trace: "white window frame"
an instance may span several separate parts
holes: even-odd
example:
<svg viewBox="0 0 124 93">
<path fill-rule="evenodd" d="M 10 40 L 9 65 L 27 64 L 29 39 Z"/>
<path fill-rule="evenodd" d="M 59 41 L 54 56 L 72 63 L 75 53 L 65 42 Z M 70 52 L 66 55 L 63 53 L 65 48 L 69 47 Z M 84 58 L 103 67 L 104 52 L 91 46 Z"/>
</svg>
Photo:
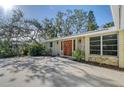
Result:
<svg viewBox="0 0 124 93">
<path fill-rule="evenodd" d="M 103 45 L 103 41 L 107 41 L 106 40 L 102 40 L 102 55 L 107 56 L 118 56 L 118 34 L 109 34 L 108 36 L 111 35 L 117 35 L 117 39 L 107 39 L 110 40 L 117 40 L 117 44 L 105 45 Z M 117 55 L 107 55 L 103 54 L 104 49 L 103 51 L 103 46 L 117 46 L 117 50 L 104 50 L 107 51 L 116 51 L 117 53 Z M 102 35 L 102 37 L 103 39 L 103 36 L 107 36 L 108 35 Z"/>
<path fill-rule="evenodd" d="M 117 50 L 104 50 L 107 51 L 117 51 L 117 55 L 107 55 L 103 54 L 104 48 L 103 50 L 103 46 L 106 46 L 104 45 L 103 45 L 103 41 L 107 41 L 105 40 L 103 40 L 103 36 L 108 36 L 106 35 L 93 36 L 96 37 L 100 37 L 100 49 L 100 54 L 91 54 L 90 52 L 90 55 L 95 55 L 108 56 L 118 56 L 118 34 L 117 33 L 115 34 L 107 34 L 110 35 L 117 35 L 117 39 L 107 39 L 110 40 L 117 40 L 117 44 L 105 45 L 108 46 L 117 46 Z M 91 41 L 89 42 L 94 42 L 99 41 L 99 40 L 93 40 L 95 41 Z M 99 46 L 99 45 L 88 45 L 91 46 Z M 90 49 L 89 49 L 90 51 L 92 50 Z M 92 38 L 91 36 L 90 38 Z M 97 51 L 96 49 L 95 51 Z M 89 48 L 90 48 L 90 47 L 89 46 Z M 98 49 L 98 51 L 99 51 L 99 50 Z"/>
<path fill-rule="evenodd" d="M 100 40 L 89 41 L 91 42 L 95 42 L 100 41 L 100 45 L 89 45 L 92 46 L 100 46 L 100 53 L 100 54 L 93 54 L 89 53 L 92 55 L 101 55 L 101 40 L 101 36 L 94 36 L 96 37 L 100 37 Z M 94 49 L 94 50 L 95 51 L 99 51 L 99 50 Z M 93 49 L 89 49 L 90 51 L 93 50 Z M 92 38 L 94 37 L 89 37 Z"/>
</svg>

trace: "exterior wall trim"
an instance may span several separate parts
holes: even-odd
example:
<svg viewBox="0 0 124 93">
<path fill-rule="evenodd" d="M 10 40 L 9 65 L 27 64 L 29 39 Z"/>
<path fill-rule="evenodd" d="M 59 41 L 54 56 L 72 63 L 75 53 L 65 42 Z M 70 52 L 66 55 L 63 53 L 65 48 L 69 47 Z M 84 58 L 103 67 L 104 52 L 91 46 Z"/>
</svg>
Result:
<svg viewBox="0 0 124 93">
<path fill-rule="evenodd" d="M 46 42 L 50 42 L 60 40 L 67 40 L 80 37 L 83 37 L 97 35 L 105 34 L 108 33 L 106 34 L 111 33 L 115 33 L 119 31 L 117 30 L 116 30 L 113 28 L 110 29 L 98 31 L 90 31 L 77 35 L 70 36 L 66 37 L 57 38 L 48 40 L 46 40 L 42 43 Z"/>
</svg>

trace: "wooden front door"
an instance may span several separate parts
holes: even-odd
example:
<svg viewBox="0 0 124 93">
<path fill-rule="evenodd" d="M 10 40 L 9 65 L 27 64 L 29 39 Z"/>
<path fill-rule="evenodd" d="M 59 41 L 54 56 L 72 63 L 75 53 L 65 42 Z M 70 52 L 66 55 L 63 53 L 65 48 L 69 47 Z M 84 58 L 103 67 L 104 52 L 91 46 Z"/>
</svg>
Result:
<svg viewBox="0 0 124 93">
<path fill-rule="evenodd" d="M 64 41 L 64 55 L 71 56 L 72 54 L 72 40 L 67 40 L 69 41 Z"/>
</svg>

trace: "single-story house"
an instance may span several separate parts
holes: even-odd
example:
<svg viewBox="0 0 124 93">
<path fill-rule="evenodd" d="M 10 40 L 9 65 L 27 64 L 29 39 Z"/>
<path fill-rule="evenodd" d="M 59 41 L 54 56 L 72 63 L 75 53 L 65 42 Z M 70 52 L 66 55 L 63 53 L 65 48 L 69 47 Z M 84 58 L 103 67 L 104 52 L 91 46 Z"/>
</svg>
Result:
<svg viewBox="0 0 124 93">
<path fill-rule="evenodd" d="M 123 21 L 119 19 L 121 19 L 124 18 L 124 12 L 123 13 L 122 9 L 124 10 L 124 6 L 111 6 L 113 18 L 114 19 L 115 27 L 109 29 L 105 29 L 98 31 L 90 31 L 77 35 L 70 36 L 66 37 L 62 37 L 48 40 L 45 41 L 44 44 L 48 48 L 52 50 L 52 54 L 54 55 L 67 56 L 72 56 L 72 52 L 77 49 L 81 49 L 81 50 L 85 51 L 85 60 L 88 61 L 93 62 L 97 62 L 112 65 L 117 66 L 121 68 L 124 68 L 124 29 L 123 31 L 124 27 L 122 24 L 124 24 L 124 19 Z"/>
</svg>

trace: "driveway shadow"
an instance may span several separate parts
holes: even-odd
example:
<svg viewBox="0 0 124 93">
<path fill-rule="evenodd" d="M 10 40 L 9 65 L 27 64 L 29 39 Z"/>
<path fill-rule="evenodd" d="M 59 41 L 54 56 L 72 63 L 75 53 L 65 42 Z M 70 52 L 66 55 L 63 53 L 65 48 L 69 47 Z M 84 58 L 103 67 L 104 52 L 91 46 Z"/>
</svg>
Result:
<svg viewBox="0 0 124 93">
<path fill-rule="evenodd" d="M 42 84 L 45 86 L 47 82 L 50 82 L 51 85 L 49 86 L 56 87 L 68 87 L 85 86 L 91 86 L 98 87 L 102 86 L 109 87 L 115 87 L 120 86 L 122 85 L 117 85 L 115 81 L 108 79 L 103 78 L 93 75 L 90 74 L 82 68 L 80 68 L 75 65 L 76 63 L 71 62 L 67 62 L 59 59 L 56 57 L 31 57 L 27 58 L 23 57 L 24 60 L 20 59 L 6 60 L 6 59 L 2 61 L 5 61 L 0 63 L 0 68 L 5 68 L 9 66 L 12 66 L 12 69 L 7 69 L 11 72 L 9 73 L 18 73 L 23 70 L 27 69 L 33 73 L 30 75 L 26 74 L 28 75 L 25 76 L 26 78 L 23 82 L 29 83 L 35 79 L 39 80 L 41 83 Z M 64 69 L 67 68 L 70 67 L 74 69 L 74 70 L 78 70 L 82 73 L 80 74 L 84 73 L 84 75 L 80 76 L 75 75 L 73 72 L 70 73 Z M 13 78 L 9 81 L 12 82 L 16 80 L 16 79 Z M 1 77 L 5 74 L 0 74 L 0 78 Z"/>
<path fill-rule="evenodd" d="M 0 73 L 0 77 L 3 77 L 4 76 L 3 72 L 1 75 Z"/>
</svg>

